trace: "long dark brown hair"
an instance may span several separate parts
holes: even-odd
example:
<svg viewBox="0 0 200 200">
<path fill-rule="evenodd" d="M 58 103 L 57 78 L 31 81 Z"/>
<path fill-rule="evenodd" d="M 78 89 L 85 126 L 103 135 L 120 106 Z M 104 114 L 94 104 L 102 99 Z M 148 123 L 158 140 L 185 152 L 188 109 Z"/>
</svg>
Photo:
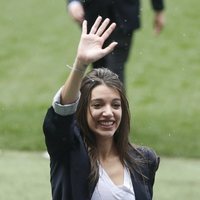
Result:
<svg viewBox="0 0 200 200">
<path fill-rule="evenodd" d="M 122 112 L 122 116 L 120 124 L 114 136 L 114 141 L 121 161 L 123 165 L 127 165 L 128 168 L 132 171 L 133 169 L 137 170 L 138 161 L 132 156 L 131 151 L 136 151 L 136 148 L 130 144 L 129 140 L 130 124 L 130 117 L 129 104 L 126 97 L 125 92 L 123 85 L 116 74 L 106 68 L 97 68 L 99 69 L 94 69 L 85 76 L 82 82 L 80 91 L 81 95 L 76 114 L 78 124 L 81 130 L 82 135 L 87 147 L 90 159 L 91 165 L 91 171 L 89 179 L 90 183 L 93 184 L 98 180 L 99 173 L 98 172 L 98 158 L 96 140 L 94 135 L 90 129 L 87 122 L 87 111 L 91 97 L 91 93 L 94 88 L 99 85 L 103 84 L 115 90 L 119 93 L 121 100 Z"/>
</svg>

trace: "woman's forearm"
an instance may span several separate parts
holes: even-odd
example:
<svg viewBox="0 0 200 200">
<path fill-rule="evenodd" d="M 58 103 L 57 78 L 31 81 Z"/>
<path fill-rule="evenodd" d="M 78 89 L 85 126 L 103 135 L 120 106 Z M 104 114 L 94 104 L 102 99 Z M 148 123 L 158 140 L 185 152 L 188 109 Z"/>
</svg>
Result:
<svg viewBox="0 0 200 200">
<path fill-rule="evenodd" d="M 74 63 L 68 78 L 65 83 L 62 89 L 61 96 L 61 104 L 66 105 L 64 104 L 69 104 L 73 103 L 78 99 L 79 95 L 80 88 L 81 82 L 86 70 L 87 65 L 86 67 L 85 65 L 81 63 L 76 59 Z"/>
</svg>

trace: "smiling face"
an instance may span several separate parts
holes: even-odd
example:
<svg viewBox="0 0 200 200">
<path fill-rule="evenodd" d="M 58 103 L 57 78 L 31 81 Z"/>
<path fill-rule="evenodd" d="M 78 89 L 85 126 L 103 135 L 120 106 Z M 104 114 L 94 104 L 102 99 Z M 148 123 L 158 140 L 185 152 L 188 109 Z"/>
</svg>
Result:
<svg viewBox="0 0 200 200">
<path fill-rule="evenodd" d="M 121 100 L 120 96 L 118 91 L 105 85 L 98 85 L 93 89 L 91 93 L 91 97 L 88 108 L 87 113 L 87 120 L 89 128 L 90 128 L 97 138 L 102 137 L 113 137 L 114 134 L 118 128 L 120 124 L 122 115 Z"/>
</svg>

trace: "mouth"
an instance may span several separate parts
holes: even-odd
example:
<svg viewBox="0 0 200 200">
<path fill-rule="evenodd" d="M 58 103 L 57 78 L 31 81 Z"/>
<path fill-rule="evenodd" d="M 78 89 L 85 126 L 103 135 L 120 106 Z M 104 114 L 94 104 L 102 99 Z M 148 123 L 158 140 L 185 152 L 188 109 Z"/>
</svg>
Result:
<svg viewBox="0 0 200 200">
<path fill-rule="evenodd" d="M 106 128 L 112 128 L 115 123 L 115 121 L 111 120 L 107 121 L 101 120 L 103 121 L 98 121 L 98 123 L 101 127 Z"/>
</svg>

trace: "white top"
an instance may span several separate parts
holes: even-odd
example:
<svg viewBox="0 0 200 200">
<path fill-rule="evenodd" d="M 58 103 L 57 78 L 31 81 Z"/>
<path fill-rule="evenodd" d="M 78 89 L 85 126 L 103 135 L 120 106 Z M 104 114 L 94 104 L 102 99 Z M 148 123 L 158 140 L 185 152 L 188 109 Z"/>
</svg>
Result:
<svg viewBox="0 0 200 200">
<path fill-rule="evenodd" d="M 107 173 L 100 164 L 99 166 L 99 178 L 98 182 L 96 186 L 93 194 L 91 200 L 135 200 L 135 194 L 134 192 L 130 174 L 129 170 L 125 167 L 124 170 L 124 181 L 123 185 L 115 185 L 110 178 Z"/>
</svg>

